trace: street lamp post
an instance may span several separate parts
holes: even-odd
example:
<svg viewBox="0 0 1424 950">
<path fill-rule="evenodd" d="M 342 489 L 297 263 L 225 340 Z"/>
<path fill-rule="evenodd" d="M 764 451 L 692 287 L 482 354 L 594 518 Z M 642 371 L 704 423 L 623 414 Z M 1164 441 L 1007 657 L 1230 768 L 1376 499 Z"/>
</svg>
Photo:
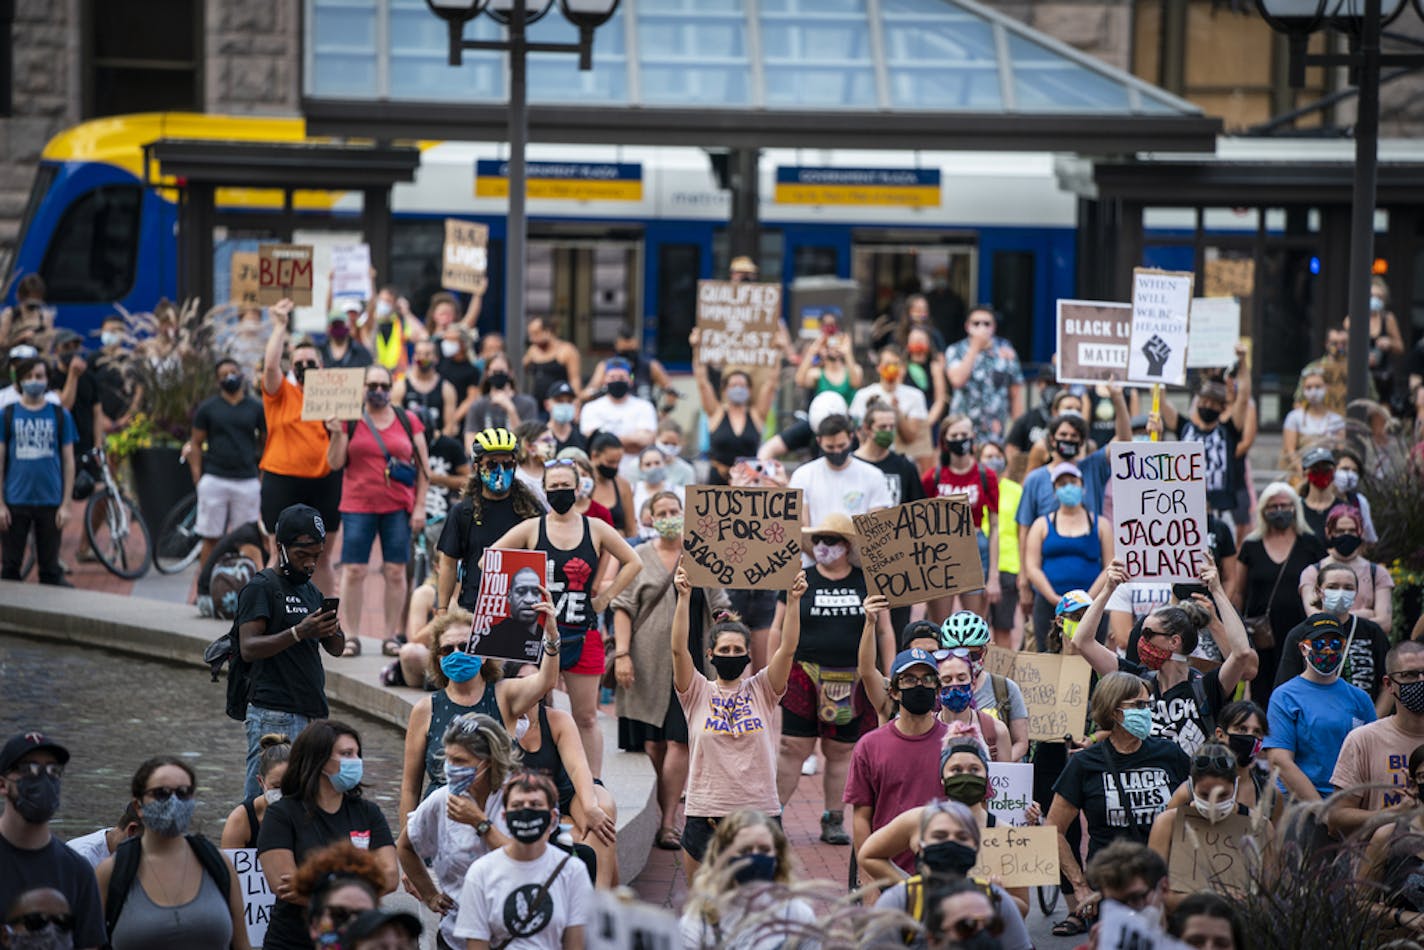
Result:
<svg viewBox="0 0 1424 950">
<path fill-rule="evenodd" d="M 1290 83 L 1295 89 L 1303 86 L 1306 66 L 1349 67 L 1354 73 L 1357 90 L 1357 115 L 1354 133 L 1356 152 L 1352 199 L 1348 302 L 1349 312 L 1354 318 L 1349 326 L 1347 396 L 1350 401 L 1367 397 L 1368 391 L 1370 287 L 1374 254 L 1374 215 L 1376 199 L 1381 67 L 1386 65 L 1413 68 L 1424 67 L 1424 54 L 1382 53 L 1381 30 L 1402 13 L 1406 0 L 1255 0 L 1267 24 L 1290 37 Z M 1324 26 L 1351 36 L 1351 51 L 1337 54 L 1308 54 L 1307 46 L 1309 35 Z M 1424 0 L 1413 0 L 1423 18 Z"/>
<path fill-rule="evenodd" d="M 505 256 L 505 341 L 512 374 L 521 380 L 525 343 L 526 209 L 526 150 L 528 135 L 526 83 L 526 61 L 528 52 L 554 52 L 578 54 L 580 71 L 592 70 L 593 31 L 613 17 L 620 0 L 558 0 L 562 15 L 580 31 L 577 43 L 528 42 L 525 28 L 546 16 L 554 0 L 425 0 L 432 11 L 447 22 L 449 37 L 448 65 L 460 66 L 465 50 L 507 51 L 509 60 L 509 118 L 508 203 Z M 464 25 L 484 11 L 507 29 L 507 39 L 486 41 L 464 39 Z"/>
</svg>

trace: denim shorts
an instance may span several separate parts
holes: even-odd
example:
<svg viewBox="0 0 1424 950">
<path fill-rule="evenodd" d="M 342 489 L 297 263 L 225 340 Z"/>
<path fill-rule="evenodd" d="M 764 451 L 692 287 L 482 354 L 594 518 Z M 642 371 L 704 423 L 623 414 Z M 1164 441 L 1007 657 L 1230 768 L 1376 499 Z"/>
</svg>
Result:
<svg viewBox="0 0 1424 950">
<path fill-rule="evenodd" d="M 381 544 L 382 562 L 389 564 L 405 564 L 409 559 L 412 537 L 409 512 L 401 510 L 379 514 L 343 512 L 342 517 L 342 535 L 341 564 L 365 565 L 369 561 L 374 541 L 379 533 Z"/>
</svg>

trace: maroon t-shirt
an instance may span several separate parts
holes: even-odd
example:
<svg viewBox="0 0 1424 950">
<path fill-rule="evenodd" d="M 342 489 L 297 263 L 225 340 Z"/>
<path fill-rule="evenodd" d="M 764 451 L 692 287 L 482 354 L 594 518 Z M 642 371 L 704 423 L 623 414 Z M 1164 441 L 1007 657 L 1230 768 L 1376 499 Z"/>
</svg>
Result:
<svg viewBox="0 0 1424 950">
<path fill-rule="evenodd" d="M 940 751 L 948 727 L 937 719 L 932 728 L 922 735 L 906 736 L 899 731 L 895 719 L 862 737 L 855 745 L 843 800 L 852 806 L 872 806 L 872 830 L 879 829 L 907 810 L 922 806 L 943 795 L 939 766 Z M 907 850 L 895 858 L 895 863 L 911 874 L 915 871 L 913 854 Z"/>
</svg>

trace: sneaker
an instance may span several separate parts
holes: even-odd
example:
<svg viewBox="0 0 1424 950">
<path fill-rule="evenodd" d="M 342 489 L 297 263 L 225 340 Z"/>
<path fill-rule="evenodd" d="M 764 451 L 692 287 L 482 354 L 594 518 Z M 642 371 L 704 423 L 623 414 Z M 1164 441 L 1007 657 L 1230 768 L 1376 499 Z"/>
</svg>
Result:
<svg viewBox="0 0 1424 950">
<path fill-rule="evenodd" d="M 820 841 L 834 846 L 847 846 L 851 844 L 852 839 L 843 826 L 843 811 L 825 811 L 821 817 L 821 826 Z"/>
<path fill-rule="evenodd" d="M 813 754 L 805 759 L 801 768 L 801 774 L 805 776 L 812 776 L 816 774 L 818 770 L 818 762 L 817 757 Z"/>
</svg>

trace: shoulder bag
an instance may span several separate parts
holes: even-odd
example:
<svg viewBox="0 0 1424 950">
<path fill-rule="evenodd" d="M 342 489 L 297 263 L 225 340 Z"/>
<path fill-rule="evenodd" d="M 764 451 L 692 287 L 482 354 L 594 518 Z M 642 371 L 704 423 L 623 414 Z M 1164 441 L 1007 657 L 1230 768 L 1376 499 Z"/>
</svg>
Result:
<svg viewBox="0 0 1424 950">
<path fill-rule="evenodd" d="M 1243 618 L 1243 623 L 1252 647 L 1258 651 L 1273 649 L 1277 644 L 1270 616 L 1270 610 L 1287 566 L 1295 548 L 1294 542 L 1281 566 L 1264 610 L 1261 614 Z M 1262 543 L 1263 555 L 1266 549 Z"/>
</svg>

